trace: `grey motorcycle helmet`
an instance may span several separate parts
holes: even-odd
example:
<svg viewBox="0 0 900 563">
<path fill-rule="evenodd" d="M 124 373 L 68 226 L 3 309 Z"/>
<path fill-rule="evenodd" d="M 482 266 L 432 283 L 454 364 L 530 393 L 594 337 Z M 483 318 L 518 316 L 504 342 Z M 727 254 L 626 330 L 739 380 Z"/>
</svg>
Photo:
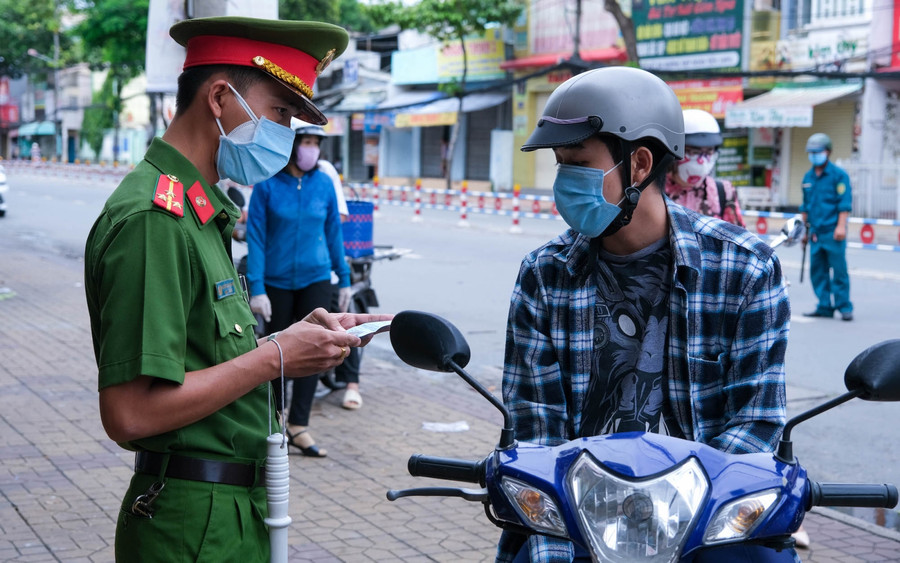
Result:
<svg viewBox="0 0 900 563">
<path fill-rule="evenodd" d="M 685 139 L 683 111 L 677 97 L 669 86 L 661 79 L 649 72 L 631 67 L 606 67 L 585 72 L 568 79 L 551 94 L 534 131 L 520 150 L 525 151 L 574 145 L 600 133 L 618 139 L 625 164 L 620 169 L 623 176 L 624 198 L 618 205 L 622 211 L 599 238 L 611 235 L 630 223 L 643 190 L 652 182 L 663 175 L 672 162 L 683 158 Z M 648 141 L 657 148 L 653 151 L 659 160 L 646 178 L 639 184 L 632 183 L 630 157 L 635 144 Z"/>
<path fill-rule="evenodd" d="M 644 70 L 628 67 L 606 67 L 588 71 L 568 79 L 551 94 L 534 131 L 520 150 L 527 152 L 542 148 L 552 148 L 576 144 L 596 134 L 604 133 L 629 142 L 651 139 L 655 141 L 676 159 L 684 158 L 684 123 L 681 105 L 673 91 L 663 80 Z"/>
</svg>

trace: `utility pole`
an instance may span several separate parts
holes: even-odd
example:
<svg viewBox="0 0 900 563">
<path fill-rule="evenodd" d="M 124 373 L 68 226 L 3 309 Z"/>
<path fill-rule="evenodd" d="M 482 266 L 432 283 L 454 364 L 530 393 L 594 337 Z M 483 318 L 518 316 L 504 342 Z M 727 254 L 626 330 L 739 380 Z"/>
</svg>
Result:
<svg viewBox="0 0 900 563">
<path fill-rule="evenodd" d="M 582 0 L 575 0 L 576 5 L 575 16 L 575 25 L 573 41 L 573 52 L 568 62 L 572 63 L 573 67 L 573 73 L 578 74 L 587 68 L 587 62 L 583 60 L 580 54 L 581 35 L 582 11 Z"/>
<path fill-rule="evenodd" d="M 54 53 L 53 58 L 54 72 L 54 116 L 56 155 L 58 162 L 62 162 L 62 146 L 63 140 L 62 121 L 62 117 L 60 113 L 61 103 L 59 76 L 59 63 L 60 49 L 58 23 L 57 21 L 57 28 L 54 32 Z"/>
</svg>

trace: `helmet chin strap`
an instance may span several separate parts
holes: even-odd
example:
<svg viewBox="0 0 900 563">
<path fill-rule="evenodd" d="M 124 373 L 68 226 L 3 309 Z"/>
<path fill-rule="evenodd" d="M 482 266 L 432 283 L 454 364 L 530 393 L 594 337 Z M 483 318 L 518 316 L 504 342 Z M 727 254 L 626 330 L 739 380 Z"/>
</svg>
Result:
<svg viewBox="0 0 900 563">
<path fill-rule="evenodd" d="M 633 152 L 630 143 L 621 139 L 621 144 L 627 165 L 623 167 L 623 185 L 627 185 L 623 197 L 617 204 L 622 211 L 610 225 L 601 233 L 600 238 L 610 236 L 629 224 L 632 220 L 634 211 L 645 188 L 667 169 L 674 158 L 671 154 L 666 154 L 661 160 L 649 173 L 640 184 L 633 183 L 631 177 L 631 160 Z"/>
</svg>

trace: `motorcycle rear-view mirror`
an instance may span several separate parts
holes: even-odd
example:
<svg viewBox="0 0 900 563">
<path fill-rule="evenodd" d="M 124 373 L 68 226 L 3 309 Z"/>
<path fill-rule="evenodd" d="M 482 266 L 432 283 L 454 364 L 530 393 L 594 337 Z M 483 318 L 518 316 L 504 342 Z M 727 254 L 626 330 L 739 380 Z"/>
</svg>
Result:
<svg viewBox="0 0 900 563">
<path fill-rule="evenodd" d="M 859 397 L 865 400 L 876 401 L 900 401 L 900 339 L 895 339 L 882 342 L 867 349 L 856 357 L 850 364 L 845 373 L 845 385 L 850 392 L 860 392 Z"/>
<path fill-rule="evenodd" d="M 399 357 L 407 364 L 425 370 L 443 372 L 454 372 L 452 363 L 461 368 L 466 366 L 470 359 L 470 349 L 465 339 L 456 327 L 446 320 L 434 314 L 417 311 L 403 311 L 395 315 L 391 323 L 390 337 L 393 348 Z"/>
<path fill-rule="evenodd" d="M 773 248 L 782 245 L 788 248 L 801 240 L 805 232 L 805 224 L 799 216 L 794 216 L 787 219 L 776 237 L 770 244 Z"/>
<path fill-rule="evenodd" d="M 845 384 L 848 392 L 832 399 L 821 405 L 800 414 L 789 420 L 784 427 L 775 458 L 786 463 L 794 463 L 791 440 L 791 433 L 795 425 L 855 398 L 873 401 L 900 401 L 900 340 L 888 340 L 872 346 L 856 356 L 845 371 Z"/>
<path fill-rule="evenodd" d="M 243 209 L 245 205 L 245 199 L 242 193 L 238 188 L 232 186 L 228 188 L 227 193 L 228 196 L 239 209 Z"/>
<path fill-rule="evenodd" d="M 464 370 L 470 359 L 470 347 L 460 332 L 452 323 L 434 314 L 416 311 L 403 311 L 396 314 L 391 322 L 390 338 L 394 350 L 405 363 L 420 369 L 442 372 L 454 372 L 499 410 L 505 420 L 497 448 L 502 450 L 513 447 L 516 443 L 510 414 L 502 402 L 491 394 L 488 389 Z"/>
</svg>

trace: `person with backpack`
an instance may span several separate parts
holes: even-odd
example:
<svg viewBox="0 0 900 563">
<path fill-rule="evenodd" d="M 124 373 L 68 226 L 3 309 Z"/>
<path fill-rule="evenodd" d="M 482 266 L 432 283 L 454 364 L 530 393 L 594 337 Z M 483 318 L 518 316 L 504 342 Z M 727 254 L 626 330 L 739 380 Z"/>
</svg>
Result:
<svg viewBox="0 0 900 563">
<path fill-rule="evenodd" d="M 712 176 L 718 156 L 718 150 L 723 141 L 719 126 L 715 118 L 708 112 L 697 109 L 683 110 L 685 133 L 684 158 L 672 165 L 666 177 L 665 192 L 674 201 L 703 214 L 713 216 L 743 227 L 745 226 L 736 189 L 728 180 L 717 180 Z"/>
</svg>

